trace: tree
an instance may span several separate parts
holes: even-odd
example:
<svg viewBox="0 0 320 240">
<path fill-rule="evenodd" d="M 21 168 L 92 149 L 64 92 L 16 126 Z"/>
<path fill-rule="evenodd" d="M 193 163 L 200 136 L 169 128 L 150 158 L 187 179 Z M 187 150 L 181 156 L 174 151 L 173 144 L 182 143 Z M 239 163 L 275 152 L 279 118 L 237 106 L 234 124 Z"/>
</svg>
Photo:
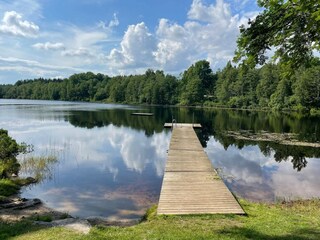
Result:
<svg viewBox="0 0 320 240">
<path fill-rule="evenodd" d="M 299 77 L 299 81 L 297 85 L 296 94 L 302 106 L 307 107 L 309 107 L 320 108 L 320 66 L 310 68 L 303 72 L 302 73 Z"/>
<path fill-rule="evenodd" d="M 21 165 L 18 162 L 16 157 L 21 153 L 26 153 L 28 148 L 28 146 L 24 144 L 19 145 L 17 142 L 8 135 L 8 131 L 4 130 L 5 129 L 0 129 L 0 179 L 9 177 L 12 174 L 17 174 Z"/>
<path fill-rule="evenodd" d="M 212 95 L 213 90 L 215 83 L 215 78 L 210 67 L 210 63 L 206 60 L 202 60 L 197 62 L 186 70 L 183 74 L 182 81 L 180 101 L 181 105 L 194 105 L 203 103 L 205 93 L 206 95 Z"/>
<path fill-rule="evenodd" d="M 237 79 L 239 74 L 239 72 L 237 68 L 232 66 L 232 65 L 229 61 L 226 66 L 223 70 L 218 73 L 218 79 L 216 85 L 216 92 L 215 90 L 216 97 L 219 103 L 224 104 L 228 102 L 231 97 L 236 96 L 236 94 L 234 90 L 234 83 Z"/>
<path fill-rule="evenodd" d="M 320 51 L 320 0 L 258 0 L 258 6 L 265 8 L 254 20 L 249 20 L 248 27 L 240 26 L 240 35 L 237 41 L 237 48 L 234 59 L 236 62 L 243 61 L 243 64 L 253 67 L 258 64 L 263 65 L 267 59 L 266 52 L 275 46 L 275 52 L 273 58 L 274 61 L 278 61 L 282 64 L 289 67 L 289 72 L 293 74 L 293 69 L 297 68 L 304 65 L 307 66 L 312 62 L 313 50 Z"/>
<path fill-rule="evenodd" d="M 260 77 L 260 80 L 258 85 L 257 86 L 256 90 L 256 94 L 258 98 L 258 102 L 259 106 L 266 107 L 267 107 L 270 100 L 270 96 L 276 91 L 277 85 L 279 81 L 279 73 L 278 69 L 276 65 L 267 64 L 261 68 L 259 73 Z"/>
</svg>

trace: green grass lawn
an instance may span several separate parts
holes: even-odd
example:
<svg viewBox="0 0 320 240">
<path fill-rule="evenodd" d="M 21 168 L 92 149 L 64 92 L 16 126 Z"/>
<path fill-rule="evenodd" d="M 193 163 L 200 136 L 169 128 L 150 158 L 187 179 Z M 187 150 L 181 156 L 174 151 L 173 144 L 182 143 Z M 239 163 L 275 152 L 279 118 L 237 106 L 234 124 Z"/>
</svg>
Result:
<svg viewBox="0 0 320 240">
<path fill-rule="evenodd" d="M 150 209 L 144 221 L 137 225 L 129 227 L 94 227 L 88 235 L 79 234 L 73 231 L 62 228 L 45 228 L 34 225 L 28 220 L 13 224 L 5 223 L 0 223 L 0 239 L 103 239 L 208 239 L 277 239 L 281 240 L 290 239 L 298 240 L 311 239 L 320 239 L 320 200 L 310 200 L 306 201 L 298 201 L 289 203 L 267 204 L 250 203 L 245 201 L 240 201 L 247 214 L 246 216 L 228 215 L 210 215 L 188 216 L 155 216 L 156 208 Z"/>
</svg>

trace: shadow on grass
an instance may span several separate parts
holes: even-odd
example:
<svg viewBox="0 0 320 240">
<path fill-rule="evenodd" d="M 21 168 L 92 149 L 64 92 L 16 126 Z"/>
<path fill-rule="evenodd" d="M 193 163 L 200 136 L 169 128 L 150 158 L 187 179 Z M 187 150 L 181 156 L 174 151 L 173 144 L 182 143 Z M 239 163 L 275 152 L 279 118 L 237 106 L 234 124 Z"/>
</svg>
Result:
<svg viewBox="0 0 320 240">
<path fill-rule="evenodd" d="M 0 222 L 0 239 L 2 240 L 6 240 L 13 239 L 11 238 L 17 236 L 22 235 L 28 233 L 37 231 L 46 228 L 42 226 L 33 225 L 30 221 L 26 220 L 23 220 L 23 221 L 12 223 L 10 223 Z"/>
<path fill-rule="evenodd" d="M 251 239 L 268 240 L 272 239 L 273 240 L 319 240 L 320 238 L 320 230 L 312 229 L 311 228 L 307 229 L 306 228 L 294 231 L 294 232 L 281 235 L 279 234 L 265 234 L 255 230 L 243 227 L 234 227 L 236 228 L 227 229 L 220 231 L 219 230 L 219 234 L 226 235 L 226 236 L 235 237 L 239 239 Z"/>
</svg>

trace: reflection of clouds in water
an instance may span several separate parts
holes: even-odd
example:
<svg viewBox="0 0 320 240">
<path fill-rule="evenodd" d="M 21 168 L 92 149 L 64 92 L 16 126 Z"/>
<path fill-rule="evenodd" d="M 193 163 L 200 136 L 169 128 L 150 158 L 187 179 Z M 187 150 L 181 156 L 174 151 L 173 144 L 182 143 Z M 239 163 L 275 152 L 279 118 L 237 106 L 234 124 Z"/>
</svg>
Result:
<svg viewBox="0 0 320 240">
<path fill-rule="evenodd" d="M 97 167 L 101 170 L 106 170 L 114 175 L 114 179 L 119 172 L 119 159 L 122 159 L 127 168 L 140 173 L 145 169 L 148 164 L 152 164 L 158 176 L 162 176 L 164 171 L 166 155 L 165 151 L 169 145 L 170 137 L 169 133 L 163 132 L 154 134 L 150 137 L 146 137 L 143 131 L 137 131 L 129 128 L 121 127 L 119 128 L 109 124 L 109 127 L 88 129 L 71 127 L 67 122 L 56 122 L 32 120 L 21 122 L 19 126 L 15 125 L 6 125 L 5 127 L 10 130 L 10 134 L 19 141 L 23 141 L 28 138 L 27 143 L 34 144 L 37 154 L 46 154 L 48 150 L 53 149 L 57 152 L 63 151 L 63 158 L 68 160 L 64 162 L 64 168 L 78 167 L 81 164 L 90 164 Z"/>
<path fill-rule="evenodd" d="M 262 171 L 260 163 L 267 162 L 266 157 L 265 157 L 254 149 L 255 147 L 244 148 L 239 151 L 235 146 L 230 146 L 226 152 L 221 144 L 211 139 L 208 143 L 206 151 L 209 157 L 213 163 L 214 167 L 222 168 L 224 174 L 232 176 L 236 179 L 242 181 L 246 184 L 262 183 L 264 181 L 262 175 Z"/>
<path fill-rule="evenodd" d="M 136 189 L 133 183 L 126 186 L 120 186 L 115 189 L 102 188 L 90 189 L 82 188 L 76 185 L 67 187 L 54 187 L 37 193 L 37 197 L 39 197 L 46 202 L 46 201 L 50 201 L 50 206 L 59 211 L 66 212 L 74 216 L 86 217 L 91 216 L 104 216 L 106 219 L 116 221 L 116 220 L 133 219 L 139 218 L 145 213 L 146 209 L 157 201 L 157 196 L 153 194 L 151 188 L 147 185 L 140 189 Z"/>
<path fill-rule="evenodd" d="M 283 162 L 279 163 L 279 167 L 277 172 L 273 174 L 272 178 L 274 186 L 276 196 L 280 198 L 294 198 L 298 197 L 301 198 L 305 198 L 320 197 L 320 178 L 319 174 L 320 164 L 320 160 L 311 158 L 307 160 L 309 165 L 300 172 L 295 171 L 290 163 L 291 157 L 287 163 Z"/>
<path fill-rule="evenodd" d="M 170 138 L 169 134 L 165 132 L 155 133 L 151 138 L 146 138 L 143 131 L 137 132 L 133 130 L 125 128 L 120 128 L 115 131 L 111 131 L 111 135 L 109 135 L 109 139 L 110 143 L 115 149 L 119 149 L 119 151 L 125 164 L 128 169 L 132 169 L 136 171 L 141 173 L 145 168 L 148 163 L 153 163 L 155 169 L 158 176 L 162 176 L 165 168 L 166 150 L 169 146 Z"/>
<path fill-rule="evenodd" d="M 320 187 L 318 183 L 320 179 L 317 169 L 320 169 L 320 164 L 319 159 L 308 159 L 308 167 L 299 172 L 294 170 L 290 161 L 278 163 L 271 157 L 267 157 L 262 154 L 258 146 L 247 146 L 240 150 L 234 146 L 230 146 L 226 152 L 221 144 L 211 138 L 207 145 L 206 151 L 215 168 L 222 168 L 223 176 L 233 176 L 234 180 L 226 179 L 232 191 L 243 197 L 254 200 L 267 200 L 272 201 L 280 197 L 285 198 L 300 197 L 298 198 L 315 197 L 320 197 Z M 271 156 L 275 155 L 272 152 Z"/>
<path fill-rule="evenodd" d="M 106 127 L 89 129 L 73 127 L 67 122 L 43 121 L 31 119 L 27 121 L 21 121 L 19 125 L 4 125 L 18 142 L 24 141 L 35 146 L 34 155 L 44 155 L 54 148 L 54 152 L 58 152 L 59 163 L 55 167 L 55 178 L 51 181 L 32 186 L 32 188 L 26 188 L 23 192 L 22 197 L 36 197 L 41 199 L 51 207 L 58 210 L 68 212 L 77 216 L 88 216 L 101 215 L 113 220 L 136 218 L 142 215 L 146 209 L 157 202 L 161 184 L 161 177 L 165 168 L 166 150 L 169 146 L 170 132 L 155 133 L 148 138 L 143 132 L 129 128 L 110 125 Z"/>
<path fill-rule="evenodd" d="M 115 131 L 111 131 L 108 137 L 110 143 L 113 148 L 118 149 L 127 168 L 134 170 L 141 173 L 149 162 L 152 161 L 155 156 L 154 151 L 150 145 L 150 143 L 142 131 L 134 133 L 133 130 L 121 127 Z"/>
<path fill-rule="evenodd" d="M 151 142 L 151 146 L 153 146 L 155 150 L 155 155 L 158 156 L 155 160 L 154 158 L 154 165 L 158 176 L 162 176 L 164 173 L 165 166 L 167 155 L 167 151 L 169 147 L 171 136 L 171 132 L 169 133 L 162 132 L 161 134 L 157 134 L 153 137 Z"/>
<path fill-rule="evenodd" d="M 273 200 L 272 189 L 270 189 L 269 181 L 260 164 L 269 161 L 262 155 L 254 151 L 254 147 L 244 148 L 239 151 L 235 146 L 230 146 L 227 151 L 216 141 L 210 140 L 208 143 L 206 151 L 213 164 L 214 167 L 222 169 L 223 177 L 232 177 L 232 179 L 228 178 L 226 180 L 228 185 L 235 194 L 242 197 L 254 200 L 262 200 L 266 199 Z"/>
</svg>

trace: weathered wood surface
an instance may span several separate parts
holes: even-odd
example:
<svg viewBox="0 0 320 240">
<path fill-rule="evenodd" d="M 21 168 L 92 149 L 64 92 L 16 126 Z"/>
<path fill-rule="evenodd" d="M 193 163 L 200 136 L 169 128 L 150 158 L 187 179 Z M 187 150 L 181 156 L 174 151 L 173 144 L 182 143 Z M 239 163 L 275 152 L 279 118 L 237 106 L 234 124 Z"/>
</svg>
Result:
<svg viewBox="0 0 320 240">
<path fill-rule="evenodd" d="M 196 123 L 192 124 L 194 123 L 165 123 L 164 126 L 166 128 L 172 128 L 172 126 L 175 127 L 190 127 L 197 128 L 201 128 L 201 124 Z"/>
<path fill-rule="evenodd" d="M 232 194 L 225 185 L 213 168 L 196 135 L 191 124 L 177 124 L 173 129 L 163 182 L 158 207 L 158 214 L 224 214 L 228 213 L 239 214 L 244 214 L 243 210 Z"/>
</svg>

